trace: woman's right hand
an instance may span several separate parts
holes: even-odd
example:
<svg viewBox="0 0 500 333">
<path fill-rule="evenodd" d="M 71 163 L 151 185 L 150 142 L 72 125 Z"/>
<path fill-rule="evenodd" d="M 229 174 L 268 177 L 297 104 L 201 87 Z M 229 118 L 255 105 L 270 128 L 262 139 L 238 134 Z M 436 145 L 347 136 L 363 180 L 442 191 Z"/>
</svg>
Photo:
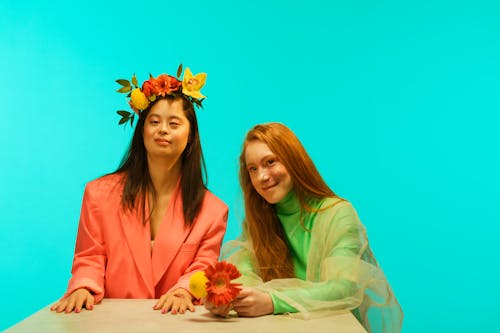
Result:
<svg viewBox="0 0 500 333">
<path fill-rule="evenodd" d="M 79 313 L 84 305 L 87 310 L 92 310 L 94 303 L 94 296 L 85 288 L 76 289 L 76 290 L 66 297 L 61 299 L 50 308 L 51 311 L 55 311 L 58 313 L 62 312 L 69 313 L 74 310 L 75 313 Z"/>
</svg>

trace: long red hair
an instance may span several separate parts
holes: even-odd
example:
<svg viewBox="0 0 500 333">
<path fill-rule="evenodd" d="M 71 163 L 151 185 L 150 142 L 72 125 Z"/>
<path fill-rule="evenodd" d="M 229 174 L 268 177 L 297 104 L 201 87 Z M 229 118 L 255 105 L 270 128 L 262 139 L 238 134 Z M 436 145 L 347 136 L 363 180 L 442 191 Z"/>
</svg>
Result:
<svg viewBox="0 0 500 333">
<path fill-rule="evenodd" d="M 240 157 L 240 183 L 243 191 L 245 206 L 245 218 L 244 227 L 253 245 L 262 278 L 266 281 L 277 278 L 295 277 L 290 251 L 283 228 L 276 214 L 274 206 L 266 201 L 257 193 L 252 184 L 246 165 L 245 154 L 248 143 L 254 141 L 260 141 L 266 144 L 284 166 L 290 175 L 294 189 L 303 211 L 311 211 L 308 201 L 312 199 L 319 199 L 336 196 L 323 179 L 300 141 L 290 129 L 281 123 L 258 124 L 248 132 L 245 139 Z"/>
</svg>

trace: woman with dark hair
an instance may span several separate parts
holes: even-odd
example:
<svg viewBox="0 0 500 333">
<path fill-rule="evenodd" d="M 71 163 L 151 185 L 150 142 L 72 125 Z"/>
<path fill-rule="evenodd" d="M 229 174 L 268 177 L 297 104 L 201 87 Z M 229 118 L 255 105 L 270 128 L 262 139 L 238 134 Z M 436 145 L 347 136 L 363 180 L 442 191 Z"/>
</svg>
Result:
<svg viewBox="0 0 500 333">
<path fill-rule="evenodd" d="M 206 189 L 203 177 L 204 164 L 194 104 L 200 106 L 204 96 L 199 92 L 205 81 L 205 74 L 192 75 L 187 67 L 182 81 L 165 74 L 148 79 L 141 88 L 137 88 L 137 81 L 134 76 L 131 83 L 126 80 L 117 80 L 123 87 L 120 92 L 130 93 L 130 105 L 139 117 L 129 149 L 117 171 L 88 183 L 85 189 L 77 238 L 71 279 L 66 294 L 51 309 L 58 312 L 80 312 L 83 307 L 89 310 L 104 298 L 159 298 L 153 308 L 164 312 L 183 313 L 187 310 L 194 311 L 193 303 L 198 301 L 188 290 L 190 276 L 215 262 L 219 256 L 220 248 L 226 227 L 228 208 L 223 202 Z M 119 110 L 123 118 L 120 123 L 133 122 L 134 114 Z"/>
<path fill-rule="evenodd" d="M 334 193 L 324 181 L 303 146 L 291 130 L 279 123 L 269 123 L 255 126 L 247 133 L 240 158 L 240 181 L 244 196 L 245 216 L 242 235 L 239 240 L 227 243 L 223 249 L 225 259 L 236 265 L 242 275 L 236 282 L 242 283 L 243 287 L 231 304 L 217 307 L 207 302 L 206 307 L 216 315 L 226 316 L 232 308 L 241 316 L 251 317 L 269 314 L 289 313 L 304 318 L 351 311 L 370 332 L 400 332 L 403 317 L 401 309 L 384 275 L 370 249 L 365 229 L 351 204 Z"/>
</svg>

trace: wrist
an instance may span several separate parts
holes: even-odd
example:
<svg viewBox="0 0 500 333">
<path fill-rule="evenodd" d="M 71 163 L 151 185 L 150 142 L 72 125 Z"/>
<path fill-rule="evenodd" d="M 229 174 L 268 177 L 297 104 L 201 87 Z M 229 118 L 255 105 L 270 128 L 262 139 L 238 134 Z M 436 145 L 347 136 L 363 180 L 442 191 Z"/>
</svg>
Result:
<svg viewBox="0 0 500 333">
<path fill-rule="evenodd" d="M 268 298 L 268 312 L 265 314 L 274 314 L 274 303 L 272 298 L 270 294 L 267 294 Z"/>
<path fill-rule="evenodd" d="M 193 297 L 191 293 L 185 289 L 180 287 L 172 291 L 172 295 L 175 297 L 183 298 L 187 299 L 192 300 Z"/>
</svg>

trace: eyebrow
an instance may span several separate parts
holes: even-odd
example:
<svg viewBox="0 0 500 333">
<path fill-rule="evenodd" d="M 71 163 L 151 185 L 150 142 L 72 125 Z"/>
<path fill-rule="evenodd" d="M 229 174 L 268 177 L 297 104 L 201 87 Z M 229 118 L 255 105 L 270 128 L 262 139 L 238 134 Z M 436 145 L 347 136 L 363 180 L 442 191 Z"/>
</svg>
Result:
<svg viewBox="0 0 500 333">
<path fill-rule="evenodd" d="M 274 153 L 270 153 L 266 155 L 265 154 L 262 158 L 261 157 L 257 163 L 252 162 L 246 163 L 246 166 L 258 164 L 262 162 L 264 160 L 273 157 L 271 158 L 276 158 L 276 155 Z"/>
<path fill-rule="evenodd" d="M 147 118 L 152 117 L 160 117 L 161 119 L 161 115 L 157 113 L 149 113 L 147 117 Z M 167 119 L 173 119 L 182 120 L 182 118 L 176 115 L 170 115 L 172 116 L 168 116 Z"/>
</svg>

